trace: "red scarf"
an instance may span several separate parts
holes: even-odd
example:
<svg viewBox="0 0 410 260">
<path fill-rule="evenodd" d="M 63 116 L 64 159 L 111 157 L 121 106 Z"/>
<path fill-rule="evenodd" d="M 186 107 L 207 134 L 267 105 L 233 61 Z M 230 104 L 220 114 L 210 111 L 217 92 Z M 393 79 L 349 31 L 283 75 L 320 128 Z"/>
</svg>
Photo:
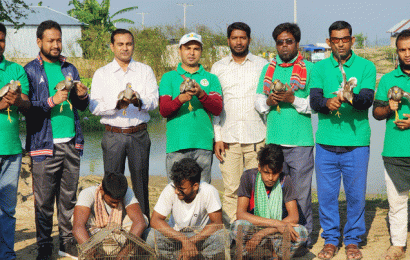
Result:
<svg viewBox="0 0 410 260">
<path fill-rule="evenodd" d="M 304 59 L 300 52 L 299 52 L 296 60 L 292 63 L 283 63 L 278 65 L 281 67 L 289 67 L 293 66 L 292 74 L 290 80 L 290 85 L 293 92 L 299 89 L 304 89 L 306 84 L 307 73 L 306 66 Z M 270 86 L 272 82 L 273 77 L 277 62 L 275 58 L 274 58 L 269 65 L 265 75 L 263 88 L 263 92 L 268 95 L 270 91 Z"/>
</svg>

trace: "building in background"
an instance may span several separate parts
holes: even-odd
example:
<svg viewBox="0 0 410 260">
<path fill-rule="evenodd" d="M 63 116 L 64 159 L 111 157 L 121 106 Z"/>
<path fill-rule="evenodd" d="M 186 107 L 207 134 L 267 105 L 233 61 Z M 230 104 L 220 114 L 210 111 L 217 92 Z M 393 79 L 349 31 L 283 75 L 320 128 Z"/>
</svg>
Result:
<svg viewBox="0 0 410 260">
<path fill-rule="evenodd" d="M 396 39 L 398 34 L 402 31 L 408 29 L 410 29 L 410 19 L 405 19 L 395 25 L 386 32 L 391 34 L 390 41 L 390 46 L 395 48 L 396 46 Z"/>
</svg>

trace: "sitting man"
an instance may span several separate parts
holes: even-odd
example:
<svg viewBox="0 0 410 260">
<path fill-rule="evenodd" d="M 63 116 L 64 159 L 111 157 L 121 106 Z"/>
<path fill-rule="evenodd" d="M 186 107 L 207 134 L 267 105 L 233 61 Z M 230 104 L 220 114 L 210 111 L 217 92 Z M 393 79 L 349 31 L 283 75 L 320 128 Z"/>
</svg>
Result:
<svg viewBox="0 0 410 260">
<path fill-rule="evenodd" d="M 170 179 L 174 181 L 167 185 L 162 192 L 154 209 L 151 219 L 151 228 L 147 238 L 147 244 L 155 248 L 155 242 L 161 256 L 168 258 L 177 257 L 174 255 L 179 253 L 178 258 L 187 259 L 193 258 L 199 255 L 201 249 L 203 257 L 213 257 L 220 256 L 223 258 L 225 242 L 222 229 L 222 207 L 218 192 L 214 187 L 206 182 L 200 182 L 202 169 L 194 159 L 188 158 L 184 158 L 177 162 L 172 166 Z M 171 212 L 172 216 L 169 224 L 164 220 Z M 199 228 L 200 232 L 196 234 L 193 232 L 195 228 Z"/>
<path fill-rule="evenodd" d="M 134 195 L 133 191 L 128 186 L 126 177 L 122 174 L 106 173 L 102 182 L 99 186 L 94 186 L 84 189 L 79 195 L 77 203 L 74 209 L 73 222 L 73 233 L 79 245 L 89 240 L 90 236 L 96 233 L 102 228 L 116 225 L 123 228 L 138 237 L 140 237 L 147 226 L 147 219 L 142 213 L 141 209 L 137 200 Z"/>
<path fill-rule="evenodd" d="M 293 255 L 297 249 L 307 241 L 308 232 L 304 226 L 298 225 L 299 219 L 298 206 L 296 201 L 297 195 L 296 191 L 292 186 L 292 181 L 289 175 L 284 176 L 282 172 L 284 157 L 280 146 L 273 144 L 268 144 L 258 152 L 258 168 L 250 169 L 245 171 L 241 178 L 238 194 L 237 216 L 238 220 L 233 223 L 232 228 L 232 234 L 236 239 L 239 225 L 245 226 L 244 232 L 254 229 L 249 226 L 257 226 L 268 227 L 256 233 L 246 244 L 246 251 L 251 252 L 260 244 L 266 244 L 265 236 L 276 233 L 284 233 L 287 229 L 290 233 L 291 242 L 290 254 Z M 282 243 L 281 238 L 271 242 L 274 244 L 274 257 L 277 253 L 280 257 L 283 252 L 279 249 Z"/>
</svg>

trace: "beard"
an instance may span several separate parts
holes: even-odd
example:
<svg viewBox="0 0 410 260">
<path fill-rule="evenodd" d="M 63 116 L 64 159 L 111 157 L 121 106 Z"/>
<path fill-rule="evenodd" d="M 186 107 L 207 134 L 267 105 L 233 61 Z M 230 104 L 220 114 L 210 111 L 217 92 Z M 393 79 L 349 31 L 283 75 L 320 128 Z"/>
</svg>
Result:
<svg viewBox="0 0 410 260">
<path fill-rule="evenodd" d="M 51 50 L 47 52 L 47 51 L 43 49 L 45 48 L 40 48 L 40 52 L 48 59 L 53 61 L 57 61 L 59 58 L 61 54 L 61 50 L 59 48 L 58 51 L 59 51 L 57 55 L 53 55 L 51 54 Z"/>
<path fill-rule="evenodd" d="M 289 62 L 293 59 L 298 55 L 298 51 L 297 49 L 293 52 L 291 52 L 285 55 L 281 54 L 278 53 L 278 54 L 280 58 L 284 63 L 288 63 Z"/>
<path fill-rule="evenodd" d="M 404 70 L 406 71 L 410 71 L 410 64 L 405 64 L 404 61 L 399 58 L 398 58 L 401 70 L 404 72 Z"/>
<path fill-rule="evenodd" d="M 249 46 L 248 46 L 241 52 L 237 52 L 232 48 L 230 46 L 231 53 L 235 56 L 239 57 L 243 57 L 247 55 L 249 51 Z"/>
<path fill-rule="evenodd" d="M 347 60 L 349 56 L 350 56 L 352 51 L 350 50 L 344 55 L 339 56 L 341 57 L 341 60 Z"/>
</svg>

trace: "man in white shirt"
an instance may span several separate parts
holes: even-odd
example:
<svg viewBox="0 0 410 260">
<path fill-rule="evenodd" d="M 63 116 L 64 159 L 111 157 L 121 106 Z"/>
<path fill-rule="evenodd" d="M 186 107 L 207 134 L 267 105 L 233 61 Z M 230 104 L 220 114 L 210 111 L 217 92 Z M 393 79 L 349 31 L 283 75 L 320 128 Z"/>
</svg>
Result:
<svg viewBox="0 0 410 260">
<path fill-rule="evenodd" d="M 147 123 L 150 118 L 148 111 L 154 110 L 158 105 L 158 88 L 155 76 L 151 68 L 147 65 L 134 61 L 132 57 L 134 46 L 134 37 L 127 29 L 117 29 L 112 33 L 110 46 L 115 56 L 113 61 L 95 72 L 92 83 L 90 110 L 93 114 L 101 116 L 100 122 L 105 125 L 106 130 L 102 140 L 104 167 L 104 172 L 119 172 L 124 173 L 126 156 L 127 157 L 131 178 L 133 191 L 140 204 L 143 213 L 149 217 L 148 186 L 149 155 L 151 142 L 147 130 Z M 132 99 L 117 100 L 118 94 L 125 89 L 129 82 L 133 91 Z"/>
<path fill-rule="evenodd" d="M 194 159 L 189 158 L 185 158 L 173 164 L 170 177 L 173 182 L 167 185 L 161 194 L 154 209 L 150 223 L 152 228 L 148 234 L 147 240 L 147 244 L 155 248 L 159 249 L 161 256 L 169 258 L 173 255 L 179 253 L 179 258 L 185 259 L 197 256 L 200 250 L 203 256 L 214 259 L 219 259 L 214 257 L 219 254 L 223 255 L 225 242 L 222 229 L 222 215 L 221 204 L 218 191 L 210 184 L 200 181 L 202 169 Z M 171 213 L 171 220 L 169 224 L 164 220 Z M 200 232 L 195 234 L 192 228 L 199 228 Z M 176 252 L 179 248 L 181 252 Z"/>
<path fill-rule="evenodd" d="M 227 214 L 231 223 L 236 220 L 237 198 L 237 191 L 244 168 L 249 169 L 258 167 L 257 158 L 257 153 L 264 144 L 266 132 L 266 127 L 261 117 L 254 108 L 255 95 L 259 77 L 263 67 L 267 61 L 250 53 L 248 48 L 251 41 L 251 30 L 247 24 L 240 22 L 236 22 L 227 27 L 227 40 L 231 51 L 230 55 L 215 63 L 210 71 L 219 78 L 221 84 L 223 96 L 223 110 L 219 117 L 214 117 L 215 146 L 214 148 L 216 157 L 220 160 L 220 167 L 224 184 L 224 210 Z"/>
</svg>

